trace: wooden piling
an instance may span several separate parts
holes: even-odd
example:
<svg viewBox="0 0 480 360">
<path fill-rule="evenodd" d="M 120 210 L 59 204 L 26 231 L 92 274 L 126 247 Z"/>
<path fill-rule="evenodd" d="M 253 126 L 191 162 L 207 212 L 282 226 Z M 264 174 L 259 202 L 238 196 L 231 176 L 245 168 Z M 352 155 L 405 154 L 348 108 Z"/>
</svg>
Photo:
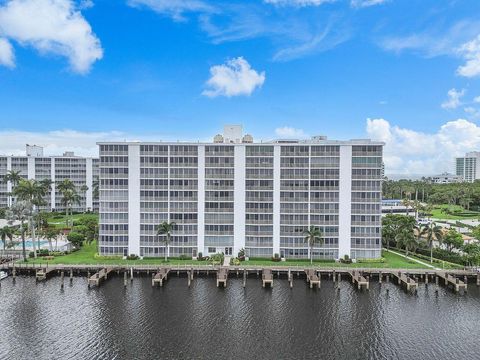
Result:
<svg viewBox="0 0 480 360">
<path fill-rule="evenodd" d="M 61 289 L 64 289 L 64 271 L 61 271 Z"/>
<path fill-rule="evenodd" d="M 247 277 L 247 273 L 245 269 L 243 271 L 243 285 L 244 289 L 246 287 Z"/>
<path fill-rule="evenodd" d="M 127 287 L 128 280 L 128 276 L 127 271 L 124 271 L 124 287 Z"/>
</svg>

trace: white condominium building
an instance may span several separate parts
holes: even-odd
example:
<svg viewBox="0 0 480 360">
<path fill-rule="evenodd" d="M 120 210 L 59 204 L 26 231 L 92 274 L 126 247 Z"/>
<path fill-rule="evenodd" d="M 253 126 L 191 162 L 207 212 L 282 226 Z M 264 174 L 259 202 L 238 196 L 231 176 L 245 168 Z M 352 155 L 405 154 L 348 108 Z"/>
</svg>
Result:
<svg viewBox="0 0 480 360">
<path fill-rule="evenodd" d="M 238 251 L 244 248 L 248 257 L 270 257 L 276 253 L 287 258 L 307 258 L 310 252 L 303 233 L 311 224 L 321 229 L 324 243 L 314 245 L 313 258 L 338 258 L 347 255 L 353 258 L 375 258 L 381 256 L 381 219 L 382 155 L 383 143 L 367 140 L 331 141 L 323 137 L 315 137 L 310 140 L 278 140 L 270 142 L 255 143 L 250 135 L 243 136 L 241 126 L 227 126 L 223 135 L 216 135 L 212 143 L 148 142 L 100 142 L 100 232 L 99 245 L 101 254 L 135 254 L 147 257 L 164 256 L 166 249 L 162 238 L 156 235 L 156 227 L 164 221 L 176 222 L 169 249 L 169 256 L 223 253 L 236 256 Z"/>
<path fill-rule="evenodd" d="M 62 203 L 62 196 L 56 189 L 56 183 L 62 182 L 65 179 L 70 179 L 75 185 L 80 198 L 80 204 L 74 203 L 71 210 L 80 212 L 87 211 L 98 211 L 98 199 L 94 199 L 94 188 L 96 181 L 98 184 L 98 158 L 92 158 L 75 156 L 73 152 L 65 152 L 63 156 L 43 156 L 43 148 L 35 145 L 26 145 L 26 156 L 5 156 L 0 155 L 0 208 L 6 208 L 14 200 L 10 195 L 12 188 L 12 183 L 3 181 L 5 176 L 9 171 L 20 171 L 20 176 L 25 179 L 33 179 L 38 180 L 49 179 L 53 182 L 51 190 L 45 198 L 47 204 L 41 208 L 41 210 L 54 211 L 65 211 L 65 207 Z M 84 186 L 89 188 L 85 191 Z"/>
<path fill-rule="evenodd" d="M 460 157 L 456 158 L 456 175 L 463 177 L 464 181 L 469 182 L 473 182 L 478 179 L 480 179 L 480 152 L 472 152 L 466 153 L 465 157 Z"/>
</svg>

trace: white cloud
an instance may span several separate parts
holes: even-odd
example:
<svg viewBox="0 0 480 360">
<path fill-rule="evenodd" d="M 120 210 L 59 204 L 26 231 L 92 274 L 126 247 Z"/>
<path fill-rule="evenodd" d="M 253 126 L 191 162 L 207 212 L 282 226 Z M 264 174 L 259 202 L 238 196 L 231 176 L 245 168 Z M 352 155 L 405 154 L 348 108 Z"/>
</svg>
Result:
<svg viewBox="0 0 480 360">
<path fill-rule="evenodd" d="M 184 13 L 188 13 L 197 12 L 205 13 L 213 12 L 214 8 L 210 5 L 203 1 L 197 0 L 129 0 L 128 4 L 133 7 L 147 7 L 160 14 L 166 15 L 171 17 L 177 21 L 185 21 Z"/>
<path fill-rule="evenodd" d="M 67 151 L 74 151 L 76 155 L 83 156 L 98 156 L 98 149 L 97 142 L 106 141 L 158 141 L 162 140 L 169 141 L 176 141 L 178 140 L 170 135 L 152 133 L 144 134 L 135 134 L 119 131 L 109 131 L 97 132 L 79 131 L 70 129 L 39 132 L 12 130 L 0 130 L 0 155 L 25 155 L 25 144 L 35 144 L 44 147 L 44 153 L 46 156 L 55 155 L 60 155 Z M 186 140 L 199 141 L 193 138 Z M 212 139 L 205 139 L 206 142 Z"/>
<path fill-rule="evenodd" d="M 304 138 L 308 137 L 304 132 L 302 129 L 293 128 L 293 127 L 286 126 L 284 127 L 276 128 L 275 130 L 275 134 L 280 137 L 283 138 Z"/>
<path fill-rule="evenodd" d="M 72 0 L 9 0 L 0 9 L 0 36 L 13 40 L 23 46 L 31 46 L 43 54 L 54 54 L 68 58 L 72 70 L 79 73 L 85 73 L 89 71 L 93 63 L 103 57 L 103 51 L 99 40 L 95 35 L 90 26 Z"/>
<path fill-rule="evenodd" d="M 243 95 L 250 95 L 257 87 L 261 87 L 265 80 L 265 72 L 258 73 L 258 72 L 251 68 L 250 64 L 242 57 L 229 60 L 226 64 L 212 66 L 210 69 L 211 78 L 206 82 L 208 88 L 201 93 L 204 95 L 210 97 L 224 96 L 229 97 Z"/>
<path fill-rule="evenodd" d="M 8 40 L 4 38 L 0 38 L 0 65 L 2 65 L 11 68 L 15 67 L 15 58 L 12 46 Z"/>
<path fill-rule="evenodd" d="M 276 5 L 287 6 L 298 6 L 302 7 L 307 6 L 319 6 L 325 3 L 329 3 L 337 1 L 335 0 L 264 0 L 265 3 Z"/>
<path fill-rule="evenodd" d="M 441 104 L 441 107 L 445 109 L 454 109 L 460 106 L 461 104 L 461 99 L 465 94 L 465 88 L 460 91 L 458 91 L 454 88 L 453 88 L 448 91 L 448 99 Z"/>
<path fill-rule="evenodd" d="M 453 171 L 454 157 L 463 155 L 469 151 L 480 149 L 480 127 L 474 123 L 464 119 L 459 119 L 445 123 L 438 129 L 430 133 L 420 132 L 391 125 L 389 121 L 382 119 L 367 119 L 366 130 L 369 137 L 385 142 L 384 160 L 387 174 L 418 174 L 431 175 L 445 171 Z"/>
<path fill-rule="evenodd" d="M 351 6 L 357 8 L 368 7 L 382 4 L 388 1 L 389 0 L 351 0 Z"/>
<path fill-rule="evenodd" d="M 458 74 L 465 77 L 475 77 L 480 75 L 480 34 L 476 38 L 462 45 L 458 50 L 459 54 L 465 59 L 466 63 L 458 68 L 457 71 Z"/>
<path fill-rule="evenodd" d="M 478 96 L 474 98 L 473 101 L 476 103 L 480 103 L 480 96 Z"/>
</svg>

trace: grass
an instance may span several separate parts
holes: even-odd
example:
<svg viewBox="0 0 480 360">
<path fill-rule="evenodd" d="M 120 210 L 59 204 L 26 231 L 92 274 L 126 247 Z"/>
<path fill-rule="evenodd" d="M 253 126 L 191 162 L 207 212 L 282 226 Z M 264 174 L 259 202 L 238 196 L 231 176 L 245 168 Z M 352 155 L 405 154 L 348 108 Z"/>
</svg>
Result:
<svg viewBox="0 0 480 360">
<path fill-rule="evenodd" d="M 28 264 L 56 264 L 75 265 L 79 264 L 92 265 L 102 264 L 103 265 L 201 265 L 208 265 L 208 261 L 170 259 L 166 263 L 163 258 L 146 258 L 142 260 L 126 260 L 117 258 L 107 259 L 104 257 L 98 259 L 94 257 L 97 252 L 97 245 L 95 241 L 90 244 L 86 244 L 79 250 L 70 254 L 56 257 L 52 260 L 47 261 L 38 257 L 36 261 L 30 259 Z M 328 268 L 335 267 L 362 268 L 384 268 L 407 269 L 421 269 L 426 267 L 411 260 L 406 259 L 402 256 L 387 252 L 384 252 L 383 256 L 386 262 L 373 263 L 375 262 L 345 264 L 336 262 L 314 261 L 313 266 Z M 248 261 L 242 262 L 240 266 L 279 266 L 306 267 L 311 266 L 309 260 L 289 260 L 282 262 L 276 262 L 266 259 L 252 259 Z"/>
<path fill-rule="evenodd" d="M 67 215 L 66 217 L 65 214 L 61 213 L 55 213 L 53 212 L 49 214 L 48 221 L 49 225 L 53 226 L 59 229 L 62 229 L 67 227 L 66 223 L 67 219 Z M 82 213 L 78 214 L 74 214 L 70 216 L 68 216 L 68 220 L 78 221 L 81 218 L 92 218 L 97 220 L 98 222 L 98 214 L 92 213 Z"/>
<path fill-rule="evenodd" d="M 457 205 L 451 205 L 446 204 L 442 205 L 435 206 L 432 210 L 432 217 L 437 219 L 450 220 L 459 220 L 472 219 L 476 219 L 480 218 L 480 212 L 466 210 L 462 207 Z M 450 214 L 443 213 L 442 210 L 447 208 L 452 212 L 457 211 L 461 212 L 457 214 L 454 213 Z"/>
<path fill-rule="evenodd" d="M 313 266 L 318 267 L 323 267 L 327 268 L 336 267 L 361 268 L 384 268 L 407 269 L 422 269 L 426 267 L 411 260 L 406 259 L 402 256 L 387 252 L 383 252 L 383 256 L 386 262 L 370 262 L 346 264 L 332 261 L 331 262 L 319 261 L 314 261 Z M 275 262 L 268 260 L 259 260 L 253 259 L 248 261 L 242 262 L 242 265 L 263 266 L 299 266 L 308 267 L 313 265 L 311 265 L 309 260 L 289 260 L 282 262 Z"/>
</svg>

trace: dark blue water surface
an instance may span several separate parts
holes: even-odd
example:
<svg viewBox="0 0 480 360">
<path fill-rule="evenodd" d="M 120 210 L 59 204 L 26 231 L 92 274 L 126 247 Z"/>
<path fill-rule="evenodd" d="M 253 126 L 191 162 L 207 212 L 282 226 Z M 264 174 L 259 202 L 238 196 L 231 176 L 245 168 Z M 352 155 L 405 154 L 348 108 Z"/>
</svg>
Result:
<svg viewBox="0 0 480 360">
<path fill-rule="evenodd" d="M 321 290 L 309 289 L 303 279 L 296 279 L 292 290 L 285 279 L 276 280 L 273 289 L 264 289 L 257 277 L 249 278 L 245 290 L 240 279 L 230 279 L 227 289 L 217 288 L 213 277 L 196 277 L 188 289 L 186 278 L 171 276 L 163 288 L 152 288 L 149 277 L 136 278 L 124 290 L 122 277 L 113 277 L 99 288 L 88 289 L 85 277 L 75 277 L 72 286 L 65 280 L 65 289 L 61 291 L 59 276 L 37 285 L 33 277 L 18 277 L 14 284 L 11 277 L 1 282 L 0 295 L 0 359 L 419 359 L 480 359 L 480 291 L 474 284 L 470 284 L 468 294 L 458 295 L 443 287 L 430 284 L 427 289 L 422 283 L 416 295 L 408 294 L 394 283 L 372 283 L 370 291 L 357 291 L 348 280 L 342 281 L 337 292 L 334 282 L 323 280 Z"/>
</svg>

